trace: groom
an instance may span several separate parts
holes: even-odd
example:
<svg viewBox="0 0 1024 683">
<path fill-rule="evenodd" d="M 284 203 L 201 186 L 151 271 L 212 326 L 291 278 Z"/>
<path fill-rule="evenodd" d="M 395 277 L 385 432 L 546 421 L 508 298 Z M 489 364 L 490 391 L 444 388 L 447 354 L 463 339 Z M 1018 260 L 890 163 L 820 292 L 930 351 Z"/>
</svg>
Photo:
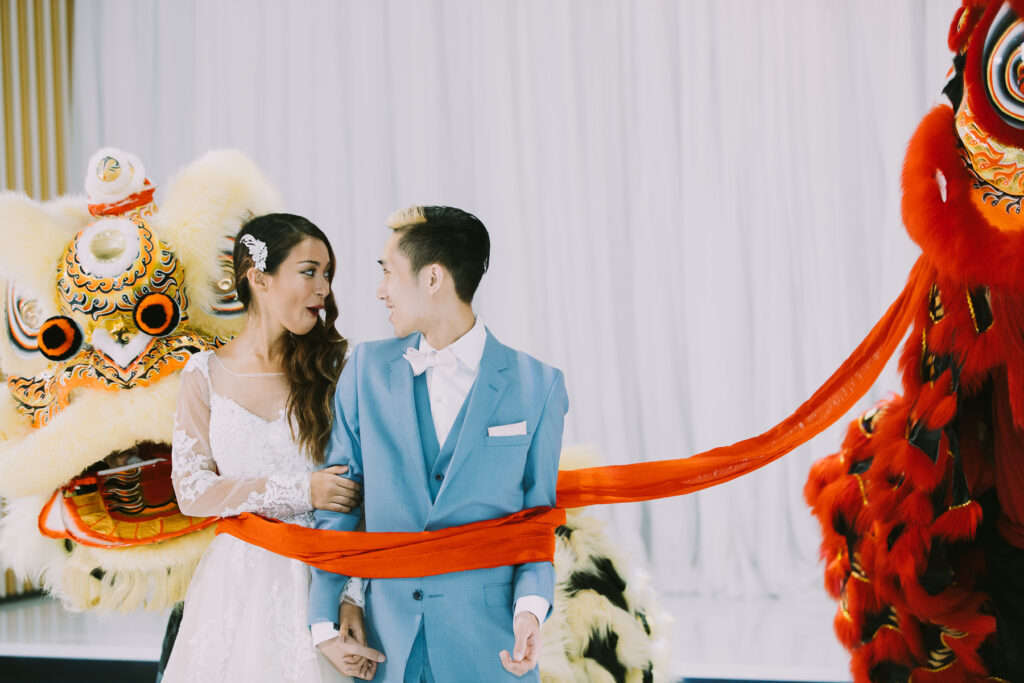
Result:
<svg viewBox="0 0 1024 683">
<path fill-rule="evenodd" d="M 391 233 L 379 261 L 384 274 L 376 296 L 385 303 L 397 338 L 357 345 L 341 376 L 335 397 L 333 426 L 326 466 L 349 465 L 349 476 L 364 484 L 364 508 L 347 514 L 316 510 L 316 527 L 352 531 L 363 516 L 367 532 L 407 532 L 439 529 L 504 516 L 527 508 L 555 506 L 559 454 L 568 402 L 562 372 L 498 342 L 475 315 L 470 303 L 488 264 L 490 244 L 486 228 L 475 216 L 451 207 L 411 207 L 389 218 Z M 365 614 L 368 644 L 387 654 L 375 673 L 384 683 L 540 680 L 536 667 L 541 649 L 541 624 L 550 612 L 555 580 L 552 563 L 542 562 L 400 579 L 372 579 L 366 595 Z M 340 669 L 348 640 L 363 640 L 361 631 L 347 623 L 353 607 L 345 601 L 338 637 L 339 603 L 347 577 L 314 569 L 310 595 L 310 620 L 318 647 Z"/>
</svg>

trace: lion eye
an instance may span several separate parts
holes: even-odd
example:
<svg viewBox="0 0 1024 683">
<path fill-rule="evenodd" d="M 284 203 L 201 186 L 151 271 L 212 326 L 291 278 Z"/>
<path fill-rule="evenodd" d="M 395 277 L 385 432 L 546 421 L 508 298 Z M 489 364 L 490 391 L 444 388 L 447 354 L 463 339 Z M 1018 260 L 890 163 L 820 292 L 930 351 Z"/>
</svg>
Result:
<svg viewBox="0 0 1024 683">
<path fill-rule="evenodd" d="M 65 316 L 56 316 L 45 321 L 40 328 L 37 337 L 38 349 L 46 358 L 56 361 L 63 361 L 74 355 L 81 347 L 83 338 L 81 330 L 74 320 Z"/>
<path fill-rule="evenodd" d="M 175 329 L 180 319 L 180 312 L 177 302 L 165 293 L 151 293 L 142 298 L 135 307 L 133 316 L 136 327 L 142 332 L 151 336 L 165 336 Z"/>
</svg>

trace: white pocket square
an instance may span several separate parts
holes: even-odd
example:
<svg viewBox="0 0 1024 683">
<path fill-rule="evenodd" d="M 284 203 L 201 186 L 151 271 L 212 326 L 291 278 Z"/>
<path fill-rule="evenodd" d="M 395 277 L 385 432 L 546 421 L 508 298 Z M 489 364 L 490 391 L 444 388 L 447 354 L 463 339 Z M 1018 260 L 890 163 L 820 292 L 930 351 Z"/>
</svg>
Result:
<svg viewBox="0 0 1024 683">
<path fill-rule="evenodd" d="M 527 434 L 527 424 L 525 420 L 521 422 L 505 425 L 492 426 L 488 428 L 488 436 L 510 436 L 523 435 Z"/>
</svg>

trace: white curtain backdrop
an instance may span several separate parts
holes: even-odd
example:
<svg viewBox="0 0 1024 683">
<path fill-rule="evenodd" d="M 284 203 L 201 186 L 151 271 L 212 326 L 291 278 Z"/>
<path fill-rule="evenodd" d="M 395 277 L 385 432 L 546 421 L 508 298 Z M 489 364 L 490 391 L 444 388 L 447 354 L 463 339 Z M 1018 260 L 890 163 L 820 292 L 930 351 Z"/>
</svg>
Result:
<svg viewBox="0 0 1024 683">
<path fill-rule="evenodd" d="M 492 267 L 477 298 L 477 310 L 499 338 L 565 370 L 572 402 L 564 442 L 594 444 L 611 464 L 679 457 L 759 433 L 790 413 L 843 361 L 899 292 L 917 253 L 899 219 L 899 174 L 906 141 L 943 86 L 950 59 L 944 42 L 957 0 L 567 0 L 329 1 L 93 0 L 74 4 L 73 173 L 100 144 L 137 152 L 158 184 L 208 148 L 237 147 L 255 159 L 283 193 L 291 211 L 309 216 L 329 234 L 340 258 L 335 287 L 342 308 L 341 331 L 357 341 L 391 334 L 375 292 L 386 215 L 410 203 L 448 203 L 475 212 L 492 231 Z M 660 591 L 759 596 L 819 593 L 818 532 L 801 496 L 810 463 L 837 449 L 844 428 L 836 428 L 761 472 L 703 493 L 655 503 L 617 506 L 605 512 L 626 548 L 653 573 Z M 890 370 L 861 408 L 899 386 Z"/>
</svg>

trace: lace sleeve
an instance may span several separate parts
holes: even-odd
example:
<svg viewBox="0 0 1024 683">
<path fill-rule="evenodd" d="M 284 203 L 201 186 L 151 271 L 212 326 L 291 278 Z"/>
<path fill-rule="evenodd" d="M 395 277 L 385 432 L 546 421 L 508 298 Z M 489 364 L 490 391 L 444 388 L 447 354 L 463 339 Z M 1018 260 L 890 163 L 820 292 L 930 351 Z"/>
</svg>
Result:
<svg viewBox="0 0 1024 683">
<path fill-rule="evenodd" d="M 365 609 L 365 592 L 367 579 L 363 579 L 358 577 L 350 577 L 345 586 L 342 596 L 342 602 L 349 602 L 358 607 Z"/>
<path fill-rule="evenodd" d="M 265 477 L 221 477 L 211 452 L 209 436 L 210 414 L 210 393 L 205 353 L 193 357 L 182 373 L 181 387 L 175 415 L 172 445 L 172 480 L 179 507 L 186 514 L 194 516 L 230 516 L 250 512 L 278 518 L 291 517 L 311 510 L 310 487 L 310 473 L 301 472 Z"/>
</svg>

